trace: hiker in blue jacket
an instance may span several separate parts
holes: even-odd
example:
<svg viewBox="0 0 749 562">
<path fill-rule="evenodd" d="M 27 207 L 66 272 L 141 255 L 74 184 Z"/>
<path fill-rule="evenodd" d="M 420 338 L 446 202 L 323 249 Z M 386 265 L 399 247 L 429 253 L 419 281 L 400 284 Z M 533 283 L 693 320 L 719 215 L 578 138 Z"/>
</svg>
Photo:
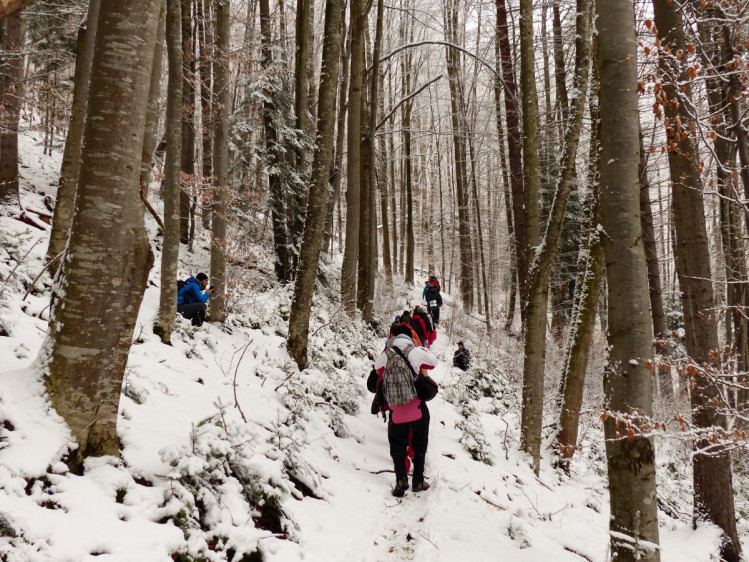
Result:
<svg viewBox="0 0 749 562">
<path fill-rule="evenodd" d="M 206 274 L 201 272 L 195 276 L 187 279 L 184 285 L 178 290 L 177 311 L 186 319 L 191 320 L 193 326 L 201 326 L 205 320 L 207 308 L 206 304 L 212 293 L 213 289 L 207 288 L 208 284 L 208 278 Z"/>
</svg>

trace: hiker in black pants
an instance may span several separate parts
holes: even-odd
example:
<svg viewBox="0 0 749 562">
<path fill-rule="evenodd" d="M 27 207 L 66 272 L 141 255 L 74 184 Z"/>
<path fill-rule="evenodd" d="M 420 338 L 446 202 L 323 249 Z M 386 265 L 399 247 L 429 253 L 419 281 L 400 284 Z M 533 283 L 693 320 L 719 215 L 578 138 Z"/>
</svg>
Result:
<svg viewBox="0 0 749 562">
<path fill-rule="evenodd" d="M 428 310 L 429 310 L 432 316 L 434 326 L 435 330 L 439 323 L 440 313 L 440 309 L 443 303 L 441 295 L 439 282 L 435 276 L 431 276 L 430 279 L 426 283 L 422 295 L 426 301 Z"/>
<path fill-rule="evenodd" d="M 412 433 L 411 445 L 414 450 L 412 488 L 413 492 L 420 492 L 430 488 L 424 477 L 425 460 L 428 443 L 428 436 L 430 415 L 426 403 L 415 396 L 410 402 L 401 405 L 389 404 L 390 416 L 388 427 L 388 436 L 391 457 L 393 461 L 396 481 L 392 494 L 397 497 L 402 497 L 408 488 L 408 479 L 406 465 L 406 459 L 410 433 Z M 410 365 L 409 377 L 433 368 L 439 363 L 437 357 L 430 351 L 422 347 L 415 346 L 408 326 L 399 325 L 392 341 L 392 348 L 397 348 L 405 357 Z M 380 378 L 377 384 L 383 384 L 385 372 L 391 360 L 395 363 L 390 367 L 395 369 L 403 358 L 395 349 L 385 349 L 376 360 L 374 367 Z"/>
<path fill-rule="evenodd" d="M 206 304 L 212 293 L 213 289 L 207 289 L 208 283 L 208 278 L 206 274 L 201 272 L 194 277 L 189 277 L 178 291 L 177 311 L 186 319 L 191 320 L 192 325 L 198 327 L 202 325 L 205 320 L 207 308 Z"/>
</svg>

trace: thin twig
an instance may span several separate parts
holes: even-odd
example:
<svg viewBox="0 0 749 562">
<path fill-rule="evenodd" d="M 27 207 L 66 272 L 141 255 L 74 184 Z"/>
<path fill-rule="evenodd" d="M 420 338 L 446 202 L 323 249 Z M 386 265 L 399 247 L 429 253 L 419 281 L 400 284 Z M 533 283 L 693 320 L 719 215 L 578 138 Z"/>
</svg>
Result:
<svg viewBox="0 0 749 562">
<path fill-rule="evenodd" d="M 63 255 L 64 251 L 59 253 L 44 266 L 34 279 L 24 294 L 21 300 L 24 301 L 27 297 L 39 279 L 46 270 Z"/>
<path fill-rule="evenodd" d="M 72 441 L 77 438 L 84 432 L 92 426 L 104 416 L 103 412 L 102 414 L 97 416 L 78 433 L 70 437 L 58 450 L 55 457 L 59 455 L 66 446 Z"/>
<path fill-rule="evenodd" d="M 42 239 L 41 236 L 29 249 L 26 253 L 21 259 L 15 266 L 5 281 L 3 285 L 0 289 L 0 295 L 1 297 L 7 285 L 13 277 L 17 269 L 25 260 L 28 256 L 32 250 Z"/>
<path fill-rule="evenodd" d="M 238 370 L 242 360 L 246 352 L 253 340 L 250 340 L 244 347 L 241 354 L 236 366 L 235 371 L 233 382 L 233 390 L 235 402 L 235 406 L 239 411 L 242 418 L 245 423 L 247 423 L 247 420 L 239 404 L 237 394 L 237 386 L 236 382 L 238 374 Z"/>
<path fill-rule="evenodd" d="M 420 536 L 426 540 L 431 544 L 437 549 L 439 550 L 439 547 L 433 542 L 428 538 L 425 536 L 420 532 L 418 532 L 419 536 Z"/>
<path fill-rule="evenodd" d="M 314 331 L 310 337 L 314 337 L 323 327 L 330 325 L 335 317 L 344 307 L 343 303 L 333 314 L 328 322 L 320 326 Z"/>
<path fill-rule="evenodd" d="M 475 494 L 481 498 L 482 500 L 500 510 L 507 510 L 507 508 L 499 505 L 493 502 L 482 496 L 480 491 L 475 491 Z"/>
<path fill-rule="evenodd" d="M 563 546 L 564 550 L 568 551 L 581 557 L 589 561 L 590 562 L 594 562 L 594 560 L 586 555 L 577 551 L 572 548 L 568 546 Z"/>
</svg>

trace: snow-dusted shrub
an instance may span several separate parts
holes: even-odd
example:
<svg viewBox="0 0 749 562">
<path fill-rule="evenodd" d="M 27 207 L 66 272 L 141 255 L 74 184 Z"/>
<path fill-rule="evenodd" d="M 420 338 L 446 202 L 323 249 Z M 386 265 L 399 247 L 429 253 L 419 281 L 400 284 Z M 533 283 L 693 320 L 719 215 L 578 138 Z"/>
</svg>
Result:
<svg viewBox="0 0 749 562">
<path fill-rule="evenodd" d="M 258 555 L 261 551 L 260 538 L 268 539 L 269 532 L 277 539 L 287 540 L 293 537 L 294 527 L 283 512 L 282 502 L 290 493 L 290 487 L 283 460 L 278 448 L 280 438 L 267 430 L 250 424 L 227 421 L 226 409 L 221 406 L 218 413 L 193 429 L 190 443 L 163 451 L 161 458 L 173 468 L 169 474 L 170 485 L 165 494 L 163 523 L 170 521 L 184 532 L 187 546 L 184 551 L 174 554 L 185 559 L 225 560 L 231 549 L 232 557 Z"/>
</svg>

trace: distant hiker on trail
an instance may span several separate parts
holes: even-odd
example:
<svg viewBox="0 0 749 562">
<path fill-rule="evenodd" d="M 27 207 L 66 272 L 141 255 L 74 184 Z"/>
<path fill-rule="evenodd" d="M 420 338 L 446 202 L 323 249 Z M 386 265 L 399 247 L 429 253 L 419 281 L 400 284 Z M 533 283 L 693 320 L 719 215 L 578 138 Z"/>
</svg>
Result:
<svg viewBox="0 0 749 562">
<path fill-rule="evenodd" d="M 470 367 L 471 359 L 469 350 L 465 348 L 463 342 L 458 342 L 458 349 L 455 351 L 453 359 L 453 365 L 464 371 L 466 371 Z"/>
<path fill-rule="evenodd" d="M 408 330 L 408 334 L 411 339 L 416 346 L 421 346 L 423 342 L 422 341 L 417 332 L 413 329 L 412 322 L 411 313 L 407 310 L 402 313 L 398 326 L 404 327 Z M 397 335 L 397 331 L 392 330 L 397 326 L 391 326 L 391 338 L 396 335 Z M 388 343 L 388 347 L 391 345 L 392 341 L 391 339 Z"/>
<path fill-rule="evenodd" d="M 382 352 L 373 366 L 380 377 L 379 383 L 384 386 L 384 392 L 390 411 L 390 419 L 388 425 L 388 436 L 391 458 L 393 459 L 396 483 L 391 493 L 397 497 L 402 497 L 408 488 L 408 480 L 406 460 L 410 432 L 411 434 L 411 445 L 414 451 L 412 485 L 412 491 L 418 492 L 428 489 L 430 485 L 424 481 L 424 469 L 428 440 L 430 414 L 426 404 L 417 397 L 414 385 L 418 373 L 424 373 L 438 364 L 438 359 L 433 353 L 425 348 L 416 346 L 410 336 L 410 328 L 400 325 L 390 347 Z"/>
<path fill-rule="evenodd" d="M 430 347 L 432 342 L 436 340 L 436 333 L 434 330 L 429 314 L 417 305 L 414 309 L 411 318 L 411 326 L 416 332 L 424 346 L 428 348 Z"/>
<path fill-rule="evenodd" d="M 440 308 L 442 305 L 442 298 L 440 292 L 440 285 L 436 276 L 431 275 L 429 279 L 425 282 L 425 286 L 422 293 L 422 297 L 426 302 L 433 319 L 435 330 L 439 322 L 440 312 Z"/>
<path fill-rule="evenodd" d="M 207 307 L 206 303 L 212 294 L 213 289 L 207 288 L 208 284 L 208 278 L 206 274 L 202 272 L 193 277 L 190 277 L 183 282 L 178 282 L 178 290 L 177 311 L 186 319 L 191 320 L 193 326 L 201 326 L 205 320 Z"/>
<path fill-rule="evenodd" d="M 401 321 L 401 316 L 396 314 L 394 322 L 391 324 L 389 332 L 388 339 L 393 338 L 395 334 L 396 328 L 400 325 Z"/>
</svg>

